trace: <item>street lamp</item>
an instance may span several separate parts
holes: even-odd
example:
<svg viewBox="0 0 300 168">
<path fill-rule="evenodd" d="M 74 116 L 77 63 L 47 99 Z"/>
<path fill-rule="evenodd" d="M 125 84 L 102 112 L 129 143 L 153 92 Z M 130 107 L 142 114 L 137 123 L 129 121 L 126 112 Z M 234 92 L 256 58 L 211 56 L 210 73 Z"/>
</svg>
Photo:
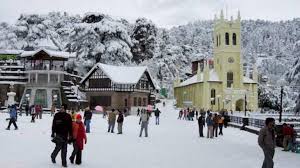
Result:
<svg viewBox="0 0 300 168">
<path fill-rule="evenodd" d="M 222 95 L 217 95 L 218 105 L 218 111 L 220 111 L 220 104 L 219 100 L 221 96 Z"/>
<path fill-rule="evenodd" d="M 25 95 L 26 99 L 26 103 L 29 107 L 30 94 L 27 94 Z"/>
</svg>

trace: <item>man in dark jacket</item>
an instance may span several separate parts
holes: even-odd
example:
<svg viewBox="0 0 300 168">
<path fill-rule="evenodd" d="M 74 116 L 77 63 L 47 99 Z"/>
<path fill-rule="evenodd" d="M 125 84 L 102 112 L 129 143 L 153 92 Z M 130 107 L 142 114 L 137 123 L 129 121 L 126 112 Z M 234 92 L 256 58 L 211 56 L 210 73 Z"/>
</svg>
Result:
<svg viewBox="0 0 300 168">
<path fill-rule="evenodd" d="M 92 117 L 92 113 L 90 109 L 89 108 L 85 110 L 84 115 L 84 123 L 86 127 L 86 133 L 90 133 L 90 125 Z"/>
<path fill-rule="evenodd" d="M 56 146 L 53 152 L 52 151 L 51 158 L 53 163 L 56 163 L 55 159 L 60 150 L 61 152 L 62 167 L 67 167 L 66 157 L 67 155 L 67 147 L 68 141 L 72 139 L 72 120 L 71 116 L 67 113 L 65 111 L 65 106 L 62 106 L 60 112 L 55 114 L 53 119 L 52 128 L 52 132 L 51 137 L 53 137 L 53 140 L 52 140 L 56 145 Z"/>
<path fill-rule="evenodd" d="M 205 119 L 203 115 L 201 114 L 199 118 L 198 119 L 199 133 L 200 137 L 204 137 L 203 134 L 203 127 L 205 127 Z"/>
<path fill-rule="evenodd" d="M 154 113 L 155 113 L 156 121 L 156 125 L 159 125 L 159 119 L 160 113 L 161 113 L 159 109 L 157 108 Z"/>
<path fill-rule="evenodd" d="M 275 133 L 274 128 L 275 122 L 274 118 L 267 118 L 265 122 L 265 127 L 262 128 L 259 133 L 258 139 L 258 143 L 259 145 L 262 149 L 264 153 L 265 158 L 263 163 L 262 168 L 273 168 L 274 164 L 273 159 L 275 151 Z"/>
<path fill-rule="evenodd" d="M 118 129 L 118 134 L 122 134 L 122 129 L 124 118 L 124 116 L 122 112 L 120 111 L 119 110 L 118 119 L 117 117 Z"/>
</svg>

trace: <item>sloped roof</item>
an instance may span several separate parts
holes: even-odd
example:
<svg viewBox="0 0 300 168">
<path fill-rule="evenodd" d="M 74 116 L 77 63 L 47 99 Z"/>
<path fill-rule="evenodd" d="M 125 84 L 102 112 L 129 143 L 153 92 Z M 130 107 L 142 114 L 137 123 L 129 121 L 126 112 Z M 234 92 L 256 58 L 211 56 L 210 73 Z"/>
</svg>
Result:
<svg viewBox="0 0 300 168">
<path fill-rule="evenodd" d="M 186 80 L 181 83 L 180 83 L 179 87 L 184 86 L 190 85 L 192 84 L 199 83 L 203 82 L 203 72 L 201 72 L 200 75 L 200 80 L 197 80 L 197 74 Z M 208 82 L 223 82 L 219 79 L 218 75 L 215 70 L 210 70 L 209 74 L 209 78 Z"/>
<path fill-rule="evenodd" d="M 42 51 L 46 52 L 50 57 L 54 57 L 69 58 L 76 57 L 76 54 L 75 53 L 71 53 L 62 51 L 56 51 L 43 48 L 33 51 L 24 51 L 21 55 L 21 57 L 29 57 L 33 56 L 39 52 Z"/>
<path fill-rule="evenodd" d="M 99 63 L 97 63 L 85 76 L 80 82 L 81 83 L 85 81 L 94 71 L 96 68 L 100 68 L 110 79 L 113 82 L 117 84 L 137 84 L 140 79 L 145 72 L 148 72 L 154 86 L 155 87 L 156 87 L 154 83 L 153 79 L 150 74 L 147 67 L 145 66 L 118 66 L 110 65 Z"/>
</svg>

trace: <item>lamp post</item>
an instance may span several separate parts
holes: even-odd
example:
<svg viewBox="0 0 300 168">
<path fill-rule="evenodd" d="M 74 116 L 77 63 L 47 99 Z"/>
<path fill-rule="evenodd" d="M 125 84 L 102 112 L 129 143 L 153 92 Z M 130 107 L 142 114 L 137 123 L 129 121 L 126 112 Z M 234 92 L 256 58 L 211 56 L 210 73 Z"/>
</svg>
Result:
<svg viewBox="0 0 300 168">
<path fill-rule="evenodd" d="M 247 105 L 247 93 L 245 93 L 245 110 L 244 108 L 245 114 L 244 114 L 246 118 Z"/>
<path fill-rule="evenodd" d="M 28 94 L 25 95 L 26 99 L 26 104 L 29 106 L 30 95 Z"/>
<path fill-rule="evenodd" d="M 221 96 L 222 95 L 217 95 L 218 105 L 218 111 L 220 111 L 220 104 L 219 100 Z"/>
<path fill-rule="evenodd" d="M 280 97 L 280 108 L 279 119 L 280 124 L 282 119 L 283 105 L 283 86 L 281 86 L 281 90 L 280 94 L 281 92 Z"/>
</svg>

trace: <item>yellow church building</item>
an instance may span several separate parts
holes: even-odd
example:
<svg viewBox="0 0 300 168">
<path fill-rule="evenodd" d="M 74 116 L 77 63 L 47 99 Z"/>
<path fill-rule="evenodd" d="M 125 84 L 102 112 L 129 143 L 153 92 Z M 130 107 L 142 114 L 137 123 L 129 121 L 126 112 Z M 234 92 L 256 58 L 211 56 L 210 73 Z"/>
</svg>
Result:
<svg viewBox="0 0 300 168">
<path fill-rule="evenodd" d="M 183 108 L 184 107 L 193 107 L 200 109 L 218 111 L 222 109 L 237 111 L 256 111 L 258 107 L 257 78 L 257 72 L 256 67 L 253 67 L 253 72 L 251 77 L 244 76 L 242 56 L 241 53 L 241 21 L 240 12 L 238 12 L 237 18 L 228 20 L 224 18 L 223 11 L 221 11 L 220 18 L 215 17 L 214 21 L 215 23 L 213 29 L 213 59 L 204 59 L 193 62 L 192 67 L 193 76 L 182 82 L 178 77 L 174 83 L 174 95 L 176 99 L 177 107 Z"/>
</svg>

